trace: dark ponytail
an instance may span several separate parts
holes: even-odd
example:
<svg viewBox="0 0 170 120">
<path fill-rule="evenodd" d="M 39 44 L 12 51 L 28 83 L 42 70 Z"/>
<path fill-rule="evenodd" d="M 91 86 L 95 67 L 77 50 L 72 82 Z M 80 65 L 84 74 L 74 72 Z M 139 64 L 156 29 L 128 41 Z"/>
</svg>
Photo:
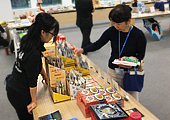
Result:
<svg viewBox="0 0 170 120">
<path fill-rule="evenodd" d="M 40 13 L 36 16 L 35 21 L 35 22 L 29 27 L 28 32 L 21 40 L 20 52 L 21 51 L 26 52 L 30 51 L 34 51 L 35 49 L 39 48 L 42 43 L 41 40 L 40 35 L 41 37 L 41 30 L 46 31 L 44 32 L 48 32 L 55 28 L 55 34 L 57 35 L 59 31 L 59 24 L 57 20 L 49 14 L 47 13 Z"/>
</svg>

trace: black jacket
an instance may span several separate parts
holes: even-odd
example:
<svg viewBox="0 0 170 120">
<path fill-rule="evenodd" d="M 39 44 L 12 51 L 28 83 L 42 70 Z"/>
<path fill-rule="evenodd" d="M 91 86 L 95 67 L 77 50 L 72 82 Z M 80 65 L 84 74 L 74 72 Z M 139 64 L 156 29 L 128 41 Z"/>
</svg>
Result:
<svg viewBox="0 0 170 120">
<path fill-rule="evenodd" d="M 12 79 L 7 82 L 8 87 L 9 87 L 22 95 L 24 94 L 26 95 L 30 94 L 29 92 L 29 88 L 31 87 L 35 87 L 37 86 L 37 82 L 38 76 L 40 73 L 42 69 L 42 61 L 41 56 L 42 58 L 42 54 L 41 52 L 45 50 L 43 42 L 42 45 L 40 47 L 33 51 L 25 52 L 19 52 L 16 60 L 13 67 L 12 75 Z"/>
<path fill-rule="evenodd" d="M 5 32 L 2 26 L 0 24 L 0 32 L 4 33 Z M 1 33 L 0 35 L 0 39 L 4 39 L 1 37 Z"/>
<path fill-rule="evenodd" d="M 2 26 L 0 24 L 0 30 L 2 33 L 5 32 Z"/>
<path fill-rule="evenodd" d="M 92 15 L 91 12 L 92 14 L 94 7 L 93 9 L 93 5 L 92 0 L 75 0 L 75 5 L 77 13 L 77 17 L 76 24 L 78 27 L 87 28 L 92 27 L 93 25 Z"/>
</svg>

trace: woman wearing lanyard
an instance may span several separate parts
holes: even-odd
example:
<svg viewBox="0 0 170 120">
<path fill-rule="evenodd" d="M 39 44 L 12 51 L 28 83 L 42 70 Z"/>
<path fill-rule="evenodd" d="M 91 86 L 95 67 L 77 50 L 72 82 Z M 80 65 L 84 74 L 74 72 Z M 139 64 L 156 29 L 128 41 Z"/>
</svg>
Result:
<svg viewBox="0 0 170 120">
<path fill-rule="evenodd" d="M 131 10 L 132 10 L 129 6 L 121 4 L 116 6 L 110 11 L 108 18 L 109 16 L 109 20 L 113 22 L 113 26 L 104 31 L 104 32 L 98 40 L 92 44 L 89 45 L 83 48 L 78 48 L 73 51 L 78 55 L 84 52 L 90 52 L 95 51 L 99 49 L 107 43 L 110 42 L 111 44 L 111 55 L 108 64 L 108 71 L 107 69 L 108 75 L 110 75 L 119 85 L 119 86 L 123 88 L 123 82 L 124 72 L 122 71 L 127 71 L 127 68 L 131 68 L 131 66 L 125 66 L 121 65 L 119 66 L 112 63 L 115 59 L 118 59 L 124 56 L 128 56 L 126 57 L 132 56 L 136 57 L 139 60 L 143 60 L 143 59 L 145 55 L 146 43 L 146 39 L 143 32 L 136 27 L 130 24 L 131 20 Z M 138 96 L 138 92 L 132 91 L 126 91 L 129 93 L 137 100 L 139 100 Z"/>
</svg>

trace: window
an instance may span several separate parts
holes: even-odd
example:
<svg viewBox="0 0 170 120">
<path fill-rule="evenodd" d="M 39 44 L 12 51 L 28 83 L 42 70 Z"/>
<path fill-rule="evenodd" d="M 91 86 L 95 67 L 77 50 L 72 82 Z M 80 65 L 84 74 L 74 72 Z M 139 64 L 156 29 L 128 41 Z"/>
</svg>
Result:
<svg viewBox="0 0 170 120">
<path fill-rule="evenodd" d="M 19 9 L 26 8 L 30 8 L 31 6 L 30 0 L 11 0 L 11 3 L 12 9 Z"/>
<path fill-rule="evenodd" d="M 45 6 L 53 5 L 62 4 L 62 0 L 43 0 L 43 5 L 42 3 L 43 8 Z"/>
</svg>

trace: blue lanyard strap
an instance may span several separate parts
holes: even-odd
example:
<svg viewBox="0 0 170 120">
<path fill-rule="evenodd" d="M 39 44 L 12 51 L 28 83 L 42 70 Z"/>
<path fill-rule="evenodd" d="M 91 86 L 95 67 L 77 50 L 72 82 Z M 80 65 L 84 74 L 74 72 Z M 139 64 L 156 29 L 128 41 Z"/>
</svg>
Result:
<svg viewBox="0 0 170 120">
<path fill-rule="evenodd" d="M 126 44 L 128 38 L 131 31 L 132 26 L 131 26 L 128 33 L 125 41 L 121 50 L 121 53 L 120 50 L 120 30 L 119 33 L 119 59 L 121 55 Z"/>
</svg>

